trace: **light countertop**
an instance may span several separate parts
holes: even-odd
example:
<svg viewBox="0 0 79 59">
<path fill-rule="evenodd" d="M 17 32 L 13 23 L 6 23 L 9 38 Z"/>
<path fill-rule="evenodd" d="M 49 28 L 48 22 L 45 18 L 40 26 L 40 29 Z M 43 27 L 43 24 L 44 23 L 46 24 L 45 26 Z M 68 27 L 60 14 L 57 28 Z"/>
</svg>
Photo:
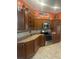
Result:
<svg viewBox="0 0 79 59">
<path fill-rule="evenodd" d="M 23 43 L 28 42 L 34 40 L 41 35 L 43 34 L 36 34 L 31 36 L 30 36 L 25 39 L 22 40 L 17 43 Z"/>
</svg>

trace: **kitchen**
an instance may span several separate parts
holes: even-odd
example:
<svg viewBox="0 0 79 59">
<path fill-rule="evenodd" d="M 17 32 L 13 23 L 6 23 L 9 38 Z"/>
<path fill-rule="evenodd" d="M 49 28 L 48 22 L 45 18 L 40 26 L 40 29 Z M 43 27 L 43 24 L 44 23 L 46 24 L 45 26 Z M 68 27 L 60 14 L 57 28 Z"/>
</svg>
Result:
<svg viewBox="0 0 79 59">
<path fill-rule="evenodd" d="M 20 59 L 60 59 L 61 57 L 60 58 L 61 52 L 60 54 L 61 48 L 61 41 L 60 43 L 61 39 L 61 0 L 17 0 L 17 18 L 18 16 L 17 23 L 18 21 L 17 28 L 17 58 Z M 52 51 L 53 49 L 53 53 Z"/>
</svg>

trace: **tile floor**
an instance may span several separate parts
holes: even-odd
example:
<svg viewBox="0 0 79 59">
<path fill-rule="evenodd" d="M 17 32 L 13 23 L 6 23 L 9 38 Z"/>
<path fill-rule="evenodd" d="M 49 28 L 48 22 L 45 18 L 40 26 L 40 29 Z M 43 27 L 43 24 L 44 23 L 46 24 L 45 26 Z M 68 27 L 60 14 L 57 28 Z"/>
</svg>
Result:
<svg viewBox="0 0 79 59">
<path fill-rule="evenodd" d="M 50 44 L 40 48 L 39 49 L 35 55 L 34 55 L 32 59 L 61 59 L 61 43 L 60 42 L 55 44 Z"/>
</svg>

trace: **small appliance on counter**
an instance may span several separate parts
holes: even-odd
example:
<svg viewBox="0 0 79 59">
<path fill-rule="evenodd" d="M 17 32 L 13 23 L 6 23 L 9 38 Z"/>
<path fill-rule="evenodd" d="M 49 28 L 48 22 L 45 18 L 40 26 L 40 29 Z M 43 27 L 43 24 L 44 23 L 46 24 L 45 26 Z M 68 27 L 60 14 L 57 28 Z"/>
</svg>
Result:
<svg viewBox="0 0 79 59">
<path fill-rule="evenodd" d="M 43 22 L 43 26 L 41 32 L 41 33 L 45 35 L 47 41 L 52 40 L 51 30 L 50 27 L 50 23 L 49 22 L 45 22 L 44 24 Z"/>
</svg>

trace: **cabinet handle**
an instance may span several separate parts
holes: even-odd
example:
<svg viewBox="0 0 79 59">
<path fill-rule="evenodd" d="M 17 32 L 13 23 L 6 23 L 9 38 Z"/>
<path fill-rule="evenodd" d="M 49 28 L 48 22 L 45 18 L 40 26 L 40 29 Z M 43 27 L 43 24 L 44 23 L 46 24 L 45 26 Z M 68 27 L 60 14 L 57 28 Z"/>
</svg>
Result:
<svg viewBox="0 0 79 59">
<path fill-rule="evenodd" d="M 24 45 L 23 43 L 22 45 Z"/>
</svg>

